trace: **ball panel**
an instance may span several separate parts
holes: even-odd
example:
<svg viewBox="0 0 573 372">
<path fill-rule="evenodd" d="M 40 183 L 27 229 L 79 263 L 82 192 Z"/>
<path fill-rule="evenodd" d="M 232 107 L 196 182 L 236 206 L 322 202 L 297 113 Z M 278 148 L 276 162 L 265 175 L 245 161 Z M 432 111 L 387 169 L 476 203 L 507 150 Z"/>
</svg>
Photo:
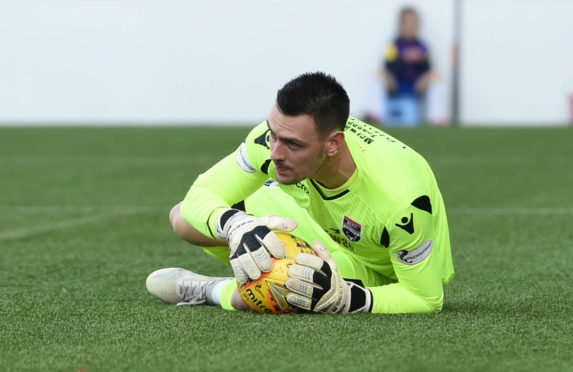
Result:
<svg viewBox="0 0 573 372">
<path fill-rule="evenodd" d="M 286 295 L 291 292 L 286 288 L 285 284 L 288 277 L 288 269 L 291 265 L 296 263 L 296 256 L 300 253 L 307 253 L 314 254 L 314 252 L 308 243 L 301 239 L 289 234 L 283 233 L 275 233 L 285 246 L 286 254 L 285 258 L 279 259 L 272 257 L 273 267 L 271 271 L 266 273 L 262 273 L 261 277 L 256 280 L 249 280 L 243 285 L 238 285 L 240 295 L 248 306 L 254 311 L 261 313 L 270 313 L 274 314 L 293 313 L 298 312 L 300 309 L 292 306 L 286 301 Z"/>
</svg>

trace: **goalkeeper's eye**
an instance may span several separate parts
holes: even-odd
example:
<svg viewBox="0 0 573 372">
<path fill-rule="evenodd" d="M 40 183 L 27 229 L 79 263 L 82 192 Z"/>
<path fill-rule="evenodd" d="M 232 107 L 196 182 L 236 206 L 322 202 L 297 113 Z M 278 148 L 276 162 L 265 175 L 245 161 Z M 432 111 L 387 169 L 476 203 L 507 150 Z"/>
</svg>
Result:
<svg viewBox="0 0 573 372">
<path fill-rule="evenodd" d="M 289 141 L 288 144 L 289 148 L 293 149 L 291 150 L 296 150 L 302 148 L 302 145 L 294 141 Z"/>
</svg>

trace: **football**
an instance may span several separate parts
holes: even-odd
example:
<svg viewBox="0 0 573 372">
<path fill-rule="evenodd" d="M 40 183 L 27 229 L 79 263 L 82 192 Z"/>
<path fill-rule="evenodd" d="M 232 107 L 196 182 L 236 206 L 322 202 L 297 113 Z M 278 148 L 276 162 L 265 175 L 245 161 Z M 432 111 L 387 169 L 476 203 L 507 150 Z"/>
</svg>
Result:
<svg viewBox="0 0 573 372">
<path fill-rule="evenodd" d="M 286 250 L 286 257 L 279 259 L 272 257 L 273 267 L 270 272 L 263 273 L 259 279 L 255 280 L 248 280 L 244 285 L 238 284 L 239 293 L 247 305 L 254 311 L 261 313 L 277 314 L 292 313 L 297 313 L 300 309 L 289 304 L 286 299 L 287 294 L 290 293 L 285 284 L 288 277 L 288 269 L 291 265 L 296 263 L 296 256 L 300 253 L 307 253 L 314 254 L 312 247 L 305 241 L 292 235 L 285 233 L 277 232 L 276 234 L 282 242 Z"/>
</svg>

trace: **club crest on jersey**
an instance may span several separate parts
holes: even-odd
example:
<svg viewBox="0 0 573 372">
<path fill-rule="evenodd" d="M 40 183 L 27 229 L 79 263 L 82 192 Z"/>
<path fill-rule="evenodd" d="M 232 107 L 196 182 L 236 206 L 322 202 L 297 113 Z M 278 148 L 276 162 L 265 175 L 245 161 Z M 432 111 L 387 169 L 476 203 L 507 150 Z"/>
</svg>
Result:
<svg viewBox="0 0 573 372">
<path fill-rule="evenodd" d="M 353 242 L 357 242 L 361 240 L 362 236 L 362 225 L 357 222 L 351 219 L 345 215 L 343 221 L 342 226 L 342 230 L 344 234 L 349 240 Z"/>
</svg>

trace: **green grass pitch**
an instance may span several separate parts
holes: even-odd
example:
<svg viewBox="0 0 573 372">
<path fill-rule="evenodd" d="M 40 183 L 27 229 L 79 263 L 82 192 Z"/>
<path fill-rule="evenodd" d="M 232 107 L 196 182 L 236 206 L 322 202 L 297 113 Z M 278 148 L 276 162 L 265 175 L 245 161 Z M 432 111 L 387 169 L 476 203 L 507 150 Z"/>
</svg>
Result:
<svg viewBox="0 0 573 372">
<path fill-rule="evenodd" d="M 424 155 L 434 169 L 448 208 L 456 277 L 446 288 L 444 310 L 437 314 L 328 316 L 323 315 L 273 316 L 223 311 L 214 307 L 169 307 L 147 294 L 144 283 L 147 274 L 160 267 L 183 266 L 205 274 L 228 275 L 231 269 L 203 254 L 200 249 L 180 241 L 171 231 L 167 218 L 171 206 L 182 199 L 196 176 L 240 143 L 249 128 L 0 128 L 0 370 L 44 371 L 205 371 L 269 370 L 286 371 L 455 371 L 466 370 L 573 371 L 572 333 L 573 169 L 573 129 L 495 129 L 429 128 L 388 131 Z"/>
</svg>

